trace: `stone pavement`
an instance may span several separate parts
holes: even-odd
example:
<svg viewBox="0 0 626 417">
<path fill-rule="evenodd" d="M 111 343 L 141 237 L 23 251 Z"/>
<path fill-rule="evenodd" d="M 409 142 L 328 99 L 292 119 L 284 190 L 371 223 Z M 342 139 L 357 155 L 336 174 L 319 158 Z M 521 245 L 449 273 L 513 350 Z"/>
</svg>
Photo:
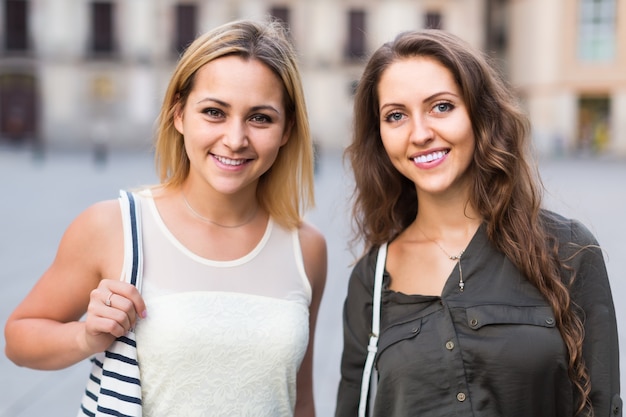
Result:
<svg viewBox="0 0 626 417">
<path fill-rule="evenodd" d="M 95 163 L 91 154 L 51 154 L 42 159 L 35 158 L 29 152 L 0 148 L 0 322 L 3 328 L 7 317 L 53 259 L 61 235 L 72 219 L 89 205 L 103 199 L 116 198 L 118 189 L 135 187 L 156 182 L 151 155 L 112 154 L 104 164 Z M 626 303 L 622 302 L 626 297 L 626 219 L 626 161 L 582 158 L 545 160 L 541 162 L 542 174 L 547 190 L 547 205 L 563 214 L 580 219 L 592 230 L 604 248 L 620 327 L 622 367 L 622 386 L 626 386 Z M 318 417 L 332 416 L 338 379 L 341 348 L 341 309 L 353 256 L 347 249 L 349 230 L 346 201 L 349 183 L 342 168 L 341 155 L 337 152 L 323 153 L 317 177 L 317 193 L 318 207 L 308 215 L 309 220 L 318 226 L 327 237 L 329 256 L 329 271 L 327 285 L 319 316 L 315 347 L 315 391 Z M 62 417 L 75 415 L 90 365 L 85 362 L 61 371 L 37 371 L 16 367 L 2 354 L 0 358 L 0 417 L 24 417 L 37 416 Z M 0 346 L 4 350 L 4 334 Z"/>
</svg>

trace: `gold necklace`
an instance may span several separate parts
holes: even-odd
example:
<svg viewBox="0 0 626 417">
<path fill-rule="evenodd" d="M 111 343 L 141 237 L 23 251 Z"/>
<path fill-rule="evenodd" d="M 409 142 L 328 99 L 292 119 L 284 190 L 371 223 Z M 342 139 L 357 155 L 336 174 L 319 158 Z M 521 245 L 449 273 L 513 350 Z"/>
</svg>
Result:
<svg viewBox="0 0 626 417">
<path fill-rule="evenodd" d="M 250 217 L 243 222 L 235 225 L 225 225 L 214 221 L 203 216 L 196 211 L 191 205 L 186 197 L 185 193 L 181 190 L 182 195 L 184 202 L 186 206 L 194 216 L 203 221 L 223 228 L 236 228 L 241 227 L 248 224 L 255 218 L 258 211 L 258 204 L 255 210 Z"/>
<path fill-rule="evenodd" d="M 415 225 L 418 229 L 424 236 L 428 240 L 436 244 L 438 247 L 450 260 L 458 262 L 459 272 L 459 287 L 461 292 L 463 292 L 465 284 L 463 278 L 462 266 L 461 261 L 462 256 L 465 250 L 461 250 L 458 255 L 451 255 L 444 249 L 442 245 L 435 240 L 429 237 L 416 223 Z"/>
</svg>

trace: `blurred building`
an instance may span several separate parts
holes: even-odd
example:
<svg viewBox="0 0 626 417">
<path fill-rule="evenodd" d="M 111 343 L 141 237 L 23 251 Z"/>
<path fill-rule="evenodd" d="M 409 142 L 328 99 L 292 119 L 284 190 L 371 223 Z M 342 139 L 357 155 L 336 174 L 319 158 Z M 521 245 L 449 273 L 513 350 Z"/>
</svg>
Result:
<svg viewBox="0 0 626 417">
<path fill-rule="evenodd" d="M 22 143 L 55 148 L 90 148 L 94 147 L 133 148 L 150 146 L 161 98 L 180 52 L 197 34 L 232 19 L 274 16 L 289 24 L 299 54 L 314 139 L 324 148 L 343 148 L 350 139 L 353 91 L 367 57 L 378 46 L 405 29 L 436 27 L 455 33 L 494 57 L 517 90 L 533 122 L 536 148 L 543 153 L 569 152 L 579 150 L 626 155 L 626 2 L 615 0 L 219 0 L 53 0 L 0 0 L 0 143 Z"/>
<path fill-rule="evenodd" d="M 544 153 L 550 153 L 577 150 L 615 154 L 626 156 L 626 1 L 612 0 L 519 0 L 510 2 L 509 9 L 507 66 L 511 81 L 518 87 L 533 123 L 536 147 Z"/>
</svg>

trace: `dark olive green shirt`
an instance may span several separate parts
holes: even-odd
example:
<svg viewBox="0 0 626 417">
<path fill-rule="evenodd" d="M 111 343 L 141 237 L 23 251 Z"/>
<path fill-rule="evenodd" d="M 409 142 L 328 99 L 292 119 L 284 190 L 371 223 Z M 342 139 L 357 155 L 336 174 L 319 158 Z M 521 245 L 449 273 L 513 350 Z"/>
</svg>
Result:
<svg viewBox="0 0 626 417">
<path fill-rule="evenodd" d="M 479 228 L 462 257 L 462 267 L 465 283 L 464 291 L 460 292 L 458 265 L 451 273 L 440 297 L 401 294 L 388 289 L 389 275 L 384 276 L 381 315 L 381 331 L 375 364 L 378 374 L 373 415 L 377 417 L 439 416 L 572 417 L 578 404 L 576 391 L 568 375 L 568 355 L 551 307 L 541 294 L 504 255 L 489 244 L 484 225 Z M 576 271 L 576 278 L 571 289 L 572 300 L 582 309 L 585 331 L 583 354 L 591 379 L 591 399 L 596 417 L 621 416 L 617 327 L 613 302 L 603 257 L 594 237 L 582 224 L 545 212 L 545 218 L 560 242 L 560 253 Z M 358 262 L 353 270 L 344 307 L 344 348 L 341 365 L 342 376 L 338 392 L 336 417 L 353 417 L 357 415 L 361 381 L 371 327 L 372 295 L 377 248 L 375 248 Z M 569 272 L 563 271 L 564 282 L 569 280 Z"/>
</svg>

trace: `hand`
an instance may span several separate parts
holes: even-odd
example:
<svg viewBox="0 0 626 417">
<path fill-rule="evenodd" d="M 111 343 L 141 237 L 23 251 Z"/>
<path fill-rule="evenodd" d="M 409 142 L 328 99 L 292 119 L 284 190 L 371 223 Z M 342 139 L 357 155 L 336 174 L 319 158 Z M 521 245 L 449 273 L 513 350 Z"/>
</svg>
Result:
<svg viewBox="0 0 626 417">
<path fill-rule="evenodd" d="M 131 284 L 117 280 L 103 279 L 99 284 L 90 294 L 90 301 L 88 307 L 82 343 L 83 348 L 91 354 L 104 351 L 115 339 L 125 334 L 135 326 L 137 320 L 146 316 L 146 306 L 137 288 Z"/>
</svg>

